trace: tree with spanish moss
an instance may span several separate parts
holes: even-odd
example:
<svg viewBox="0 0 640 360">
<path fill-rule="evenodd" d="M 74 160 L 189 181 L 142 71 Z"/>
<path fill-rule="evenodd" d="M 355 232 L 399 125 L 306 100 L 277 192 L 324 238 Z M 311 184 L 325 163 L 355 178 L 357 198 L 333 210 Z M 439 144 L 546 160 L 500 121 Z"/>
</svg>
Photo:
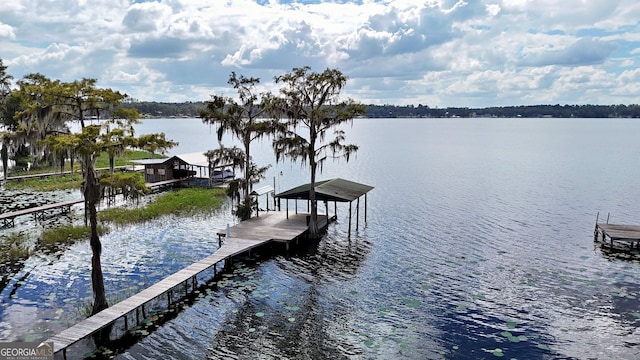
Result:
<svg viewBox="0 0 640 360">
<path fill-rule="evenodd" d="M 239 76 L 232 72 L 228 81 L 238 93 L 239 102 L 232 98 L 215 95 L 206 103 L 206 107 L 200 114 L 204 123 L 217 126 L 217 135 L 220 145 L 219 149 L 209 151 L 205 154 L 212 160 L 214 164 L 230 162 L 244 171 L 244 177 L 240 180 L 238 185 L 243 191 L 244 200 L 239 204 L 236 213 L 240 219 L 245 220 L 251 216 L 254 203 L 250 196 L 253 184 L 263 178 L 268 167 L 259 167 L 253 162 L 249 147 L 253 141 L 261 138 L 273 132 L 272 122 L 263 119 L 265 112 L 261 105 L 261 98 L 268 95 L 257 93 L 256 86 L 261 82 L 259 78 Z M 222 146 L 221 142 L 225 132 L 229 132 L 241 141 L 244 149 L 240 149 L 236 147 L 227 148 Z"/>
<path fill-rule="evenodd" d="M 280 120 L 279 135 L 272 141 L 277 161 L 283 158 L 289 158 L 294 161 L 300 160 L 303 165 L 308 165 L 310 170 L 310 188 L 309 197 L 311 208 L 309 227 L 309 236 L 313 238 L 319 237 L 317 215 L 317 204 L 315 190 L 317 171 L 322 171 L 323 164 L 329 159 L 343 159 L 348 162 L 359 147 L 353 144 L 345 144 L 345 132 L 339 128 L 343 124 L 352 123 L 353 117 L 365 114 L 365 106 L 350 99 L 341 101 L 340 93 L 349 79 L 338 69 L 327 69 L 320 73 L 311 71 L 310 66 L 300 68 L 295 68 L 290 72 L 275 78 L 275 82 L 282 85 L 280 97 L 269 99 L 265 104 L 273 116 Z M 333 137 L 328 136 L 332 131 Z"/>
<path fill-rule="evenodd" d="M 13 77 L 5 71 L 9 68 L 5 65 L 0 57 L 0 123 L 5 125 L 5 118 L 7 115 L 6 107 L 7 99 L 11 92 L 11 81 Z M 8 152 L 12 137 L 12 134 L 8 131 L 0 131 L 0 157 L 2 162 L 3 172 L 3 178 L 6 182 L 8 167 L 8 161 L 9 157 Z"/>
</svg>

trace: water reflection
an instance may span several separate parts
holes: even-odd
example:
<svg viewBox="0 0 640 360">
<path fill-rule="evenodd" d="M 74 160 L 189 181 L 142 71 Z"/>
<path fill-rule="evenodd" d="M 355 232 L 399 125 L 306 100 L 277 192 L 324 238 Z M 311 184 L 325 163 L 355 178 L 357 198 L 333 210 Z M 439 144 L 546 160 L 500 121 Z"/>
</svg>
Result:
<svg viewBox="0 0 640 360">
<path fill-rule="evenodd" d="M 353 311 L 352 303 L 339 298 L 328 298 L 324 287 L 353 278 L 372 245 L 363 239 L 340 240 L 336 237 L 346 238 L 344 233 L 334 231 L 320 241 L 308 243 L 287 256 L 277 255 L 272 259 L 268 253 L 262 253 L 265 259 L 256 258 L 235 264 L 232 272 L 224 274 L 211 291 L 205 290 L 205 296 L 182 314 L 121 355 L 123 359 L 144 358 L 170 353 L 172 358 L 189 358 L 206 357 L 211 359 L 248 358 L 258 353 L 269 358 L 287 359 L 298 358 L 348 358 L 363 352 L 361 341 L 353 342 L 351 336 L 358 331 L 350 327 L 350 315 Z M 176 336 L 185 340 L 176 344 Z"/>
</svg>

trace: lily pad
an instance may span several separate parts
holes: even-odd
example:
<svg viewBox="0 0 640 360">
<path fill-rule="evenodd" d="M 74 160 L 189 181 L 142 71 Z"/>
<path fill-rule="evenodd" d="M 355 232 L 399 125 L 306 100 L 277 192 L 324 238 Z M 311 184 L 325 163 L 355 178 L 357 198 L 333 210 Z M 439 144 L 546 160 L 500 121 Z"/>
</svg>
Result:
<svg viewBox="0 0 640 360">
<path fill-rule="evenodd" d="M 403 301 L 404 305 L 410 308 L 415 308 L 421 305 L 421 301 L 417 299 L 403 299 Z"/>
<path fill-rule="evenodd" d="M 262 312 L 258 312 L 254 315 L 257 317 L 261 317 L 260 318 L 265 316 L 266 315 Z"/>
<path fill-rule="evenodd" d="M 527 337 L 523 335 L 518 335 L 520 336 L 510 338 L 508 339 L 512 342 L 516 342 L 527 341 L 528 339 Z"/>
<path fill-rule="evenodd" d="M 287 320 L 292 323 L 295 322 L 296 319 L 293 317 L 289 317 Z"/>
<path fill-rule="evenodd" d="M 503 349 L 497 348 L 489 352 L 492 353 L 494 356 L 499 357 L 503 357 L 504 355 L 504 354 L 502 350 Z"/>
<path fill-rule="evenodd" d="M 372 340 L 368 339 L 364 341 L 364 345 L 368 347 L 372 347 L 374 344 Z"/>
</svg>

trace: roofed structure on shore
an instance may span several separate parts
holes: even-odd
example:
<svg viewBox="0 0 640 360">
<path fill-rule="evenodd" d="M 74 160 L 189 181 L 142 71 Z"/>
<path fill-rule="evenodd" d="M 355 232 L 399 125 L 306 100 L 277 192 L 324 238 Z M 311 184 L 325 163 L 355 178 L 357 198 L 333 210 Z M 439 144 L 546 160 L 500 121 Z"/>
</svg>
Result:
<svg viewBox="0 0 640 360">
<path fill-rule="evenodd" d="M 166 158 L 161 158 L 134 160 L 132 162 L 145 166 L 145 182 L 152 183 L 175 179 L 195 177 L 197 175 L 202 178 L 206 177 L 211 178 L 218 168 L 221 169 L 231 165 L 226 165 L 213 166 L 203 152 L 194 152 L 192 153 L 179 154 Z"/>
</svg>

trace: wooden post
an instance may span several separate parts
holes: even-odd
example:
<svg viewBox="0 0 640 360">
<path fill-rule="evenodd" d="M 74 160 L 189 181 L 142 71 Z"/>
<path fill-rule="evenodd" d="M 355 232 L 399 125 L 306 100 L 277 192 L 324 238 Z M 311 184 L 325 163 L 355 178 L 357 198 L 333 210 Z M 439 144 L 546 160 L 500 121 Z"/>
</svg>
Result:
<svg viewBox="0 0 640 360">
<path fill-rule="evenodd" d="M 356 215 L 356 231 L 360 230 L 359 229 L 359 204 L 360 200 L 359 196 L 357 200 Z"/>
<path fill-rule="evenodd" d="M 256 195 L 256 205 L 257 203 L 256 212 L 256 217 L 259 217 L 259 196 Z"/>
<path fill-rule="evenodd" d="M 288 206 L 288 200 L 289 200 L 287 197 L 286 202 L 286 217 L 287 221 L 289 219 Z"/>
<path fill-rule="evenodd" d="M 367 223 L 367 193 L 364 194 L 365 198 L 364 213 L 365 227 Z"/>
<path fill-rule="evenodd" d="M 348 233 L 348 237 L 350 237 L 351 232 L 352 208 L 352 202 L 349 202 L 349 216 Z"/>
<path fill-rule="evenodd" d="M 334 201 L 334 215 L 336 218 L 337 220 L 337 201 Z"/>
<path fill-rule="evenodd" d="M 298 214 L 298 200 L 296 197 L 295 204 L 295 214 Z"/>
<path fill-rule="evenodd" d="M 276 178 L 274 175 L 273 180 L 273 184 L 274 182 L 273 189 L 274 187 L 273 196 L 274 212 L 277 208 L 276 203 Z M 267 200 L 268 202 L 268 199 Z"/>
</svg>

